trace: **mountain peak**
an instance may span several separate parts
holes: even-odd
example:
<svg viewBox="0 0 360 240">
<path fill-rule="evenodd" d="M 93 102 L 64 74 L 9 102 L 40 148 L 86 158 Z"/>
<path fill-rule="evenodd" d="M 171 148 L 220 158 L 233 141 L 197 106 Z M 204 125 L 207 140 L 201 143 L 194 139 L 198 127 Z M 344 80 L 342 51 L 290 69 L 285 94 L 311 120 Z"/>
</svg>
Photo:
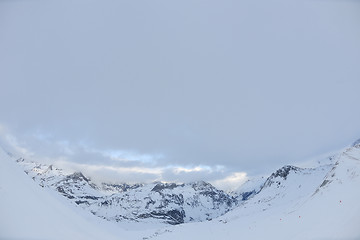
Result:
<svg viewBox="0 0 360 240">
<path fill-rule="evenodd" d="M 290 171 L 295 171 L 295 172 L 301 169 L 299 168 L 291 165 L 287 165 L 279 169 L 270 176 L 270 177 L 277 178 L 275 177 L 280 177 L 286 180 L 288 175 L 289 175 Z"/>
<path fill-rule="evenodd" d="M 360 146 L 360 139 L 356 140 L 352 145 L 352 147 L 355 147 Z"/>
<path fill-rule="evenodd" d="M 189 184 L 191 184 L 191 185 L 194 189 L 195 190 L 203 190 L 207 189 L 211 188 L 209 189 L 214 189 L 214 188 L 210 183 L 200 180 L 202 181 L 197 181 Z"/>
<path fill-rule="evenodd" d="M 80 172 L 76 172 L 67 176 L 68 179 L 78 180 L 82 181 L 83 180 L 87 182 L 88 182 L 91 180 L 86 177 Z"/>
<path fill-rule="evenodd" d="M 165 189 L 169 189 L 171 190 L 179 186 L 180 186 L 182 185 L 178 185 L 175 183 L 157 183 L 152 189 L 151 191 L 160 192 Z"/>
<path fill-rule="evenodd" d="M 275 172 L 271 174 L 265 182 L 261 189 L 261 190 L 266 187 L 270 186 L 274 183 L 276 182 L 278 186 L 279 185 L 280 185 L 282 180 L 279 179 L 287 180 L 288 175 L 289 177 L 290 172 L 295 172 L 295 173 L 300 170 L 301 170 L 301 168 L 290 165 L 285 165 L 285 166 L 279 169 Z"/>
</svg>

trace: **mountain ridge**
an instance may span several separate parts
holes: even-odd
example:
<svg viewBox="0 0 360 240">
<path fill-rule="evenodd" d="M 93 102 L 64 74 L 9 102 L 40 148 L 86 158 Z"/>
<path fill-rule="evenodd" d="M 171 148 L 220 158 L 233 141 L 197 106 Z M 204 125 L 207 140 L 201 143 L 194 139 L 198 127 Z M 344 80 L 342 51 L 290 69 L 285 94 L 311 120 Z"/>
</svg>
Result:
<svg viewBox="0 0 360 240">
<path fill-rule="evenodd" d="M 71 201 L 99 217 L 115 222 L 126 221 L 144 222 L 149 219 L 171 224 L 178 224 L 187 222 L 211 220 L 222 215 L 237 206 L 238 200 L 234 197 L 227 194 L 223 191 L 217 189 L 209 183 L 202 181 L 193 182 L 181 184 L 173 183 L 165 183 L 159 182 L 147 184 L 113 184 L 107 183 L 95 184 L 81 172 L 76 172 L 69 174 L 64 174 L 62 169 L 58 169 L 52 165 L 41 164 L 34 162 L 28 162 L 22 158 L 17 160 L 27 174 L 31 176 L 33 180 L 43 187 L 51 188 L 55 190 Z"/>
<path fill-rule="evenodd" d="M 36 202 L 23 197 L 22 192 L 32 195 L 30 191 L 48 193 L 60 199 L 75 211 L 97 220 L 104 224 L 118 224 L 118 231 L 128 239 L 201 239 L 221 239 L 225 236 L 230 239 L 236 239 L 240 236 L 247 239 L 337 239 L 359 239 L 360 209 L 358 202 L 360 195 L 359 187 L 360 181 L 360 144 L 356 144 L 330 157 L 319 166 L 310 168 L 301 168 L 289 164 L 276 170 L 266 178 L 250 179 L 237 194 L 228 195 L 203 181 L 181 184 L 156 182 L 149 184 L 93 184 L 90 179 L 80 172 L 67 173 L 55 166 L 27 162 L 21 158 L 15 158 L 4 151 L 0 151 L 1 165 L 3 174 L 0 189 L 4 198 L 0 199 L 1 212 L 0 219 L 5 228 L 0 234 L 0 238 L 4 236 L 24 236 L 14 230 L 17 225 L 12 214 L 20 219 L 23 212 L 16 211 L 18 208 L 30 213 L 30 206 L 34 205 L 36 211 L 25 219 L 37 218 L 37 211 L 41 211 L 41 205 Z M 22 166 L 28 177 L 24 174 L 20 179 L 31 178 L 35 181 L 29 190 L 21 189 L 21 184 L 16 184 L 17 189 L 12 188 L 13 183 L 6 180 L 18 181 L 11 175 L 12 168 L 3 163 L 3 158 Z M 45 239 L 60 239 L 62 235 L 50 237 L 51 232 L 58 232 L 52 223 L 40 221 L 50 229 L 44 233 L 32 233 L 28 227 L 25 232 L 32 236 L 46 236 Z M 70 230 L 64 230 L 68 236 L 74 232 L 81 235 L 79 231 L 70 227 Z M 12 199 L 12 195 L 6 194 L 16 190 L 17 199 Z M 225 201 L 229 200 L 232 204 L 235 198 L 237 204 L 229 207 Z M 135 232 L 126 231 L 130 226 L 134 226 Z M 54 224 L 62 222 L 55 217 Z M 181 224 L 174 229 L 173 224 Z M 15 172 L 22 172 L 19 167 Z M 46 196 L 45 201 L 51 201 Z M 42 199 L 36 199 L 41 203 Z"/>
<path fill-rule="evenodd" d="M 312 171 L 316 171 L 317 168 L 302 168 L 291 165 L 286 165 L 273 172 L 269 177 L 258 180 L 256 184 L 248 184 L 247 189 L 240 191 L 227 194 L 223 191 L 217 189 L 209 183 L 202 181 L 178 184 L 179 183 L 167 183 L 157 182 L 146 184 L 126 184 L 128 183 L 117 184 L 107 183 L 95 184 L 81 172 L 74 172 L 66 175 L 63 170 L 51 165 L 41 164 L 34 162 L 29 162 L 20 157 L 16 162 L 21 165 L 26 173 L 31 176 L 33 180 L 43 187 L 47 187 L 56 191 L 77 205 L 90 212 L 94 215 L 107 220 L 117 222 L 157 222 L 171 224 L 178 224 L 190 222 L 199 222 L 214 219 L 238 207 L 238 206 L 262 193 L 267 191 L 266 189 L 274 186 L 278 189 L 283 188 L 289 176 L 299 174 L 310 175 Z M 322 170 L 327 169 L 333 165 L 332 158 L 329 158 L 329 162 L 327 166 L 321 166 Z M 264 199 L 260 201 L 268 201 Z"/>
</svg>

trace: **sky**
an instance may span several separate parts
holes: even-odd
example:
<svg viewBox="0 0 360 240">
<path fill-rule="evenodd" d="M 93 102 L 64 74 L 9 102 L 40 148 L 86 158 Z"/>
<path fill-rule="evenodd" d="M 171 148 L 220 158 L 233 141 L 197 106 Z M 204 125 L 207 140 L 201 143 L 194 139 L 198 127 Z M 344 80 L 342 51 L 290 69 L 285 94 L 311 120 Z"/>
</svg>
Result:
<svg viewBox="0 0 360 240">
<path fill-rule="evenodd" d="M 181 182 L 204 180 L 223 188 L 238 186 L 250 176 L 270 173 L 282 166 L 341 148 L 360 138 L 360 66 L 360 1 L 316 0 L 192 0 L 174 1 L 156 0 L 152 1 L 94 0 L 61 1 L 49 0 L 0 0 L 0 143 L 35 160 L 54 163 L 65 168 L 81 170 L 96 179 L 118 182 L 174 181 Z"/>
</svg>

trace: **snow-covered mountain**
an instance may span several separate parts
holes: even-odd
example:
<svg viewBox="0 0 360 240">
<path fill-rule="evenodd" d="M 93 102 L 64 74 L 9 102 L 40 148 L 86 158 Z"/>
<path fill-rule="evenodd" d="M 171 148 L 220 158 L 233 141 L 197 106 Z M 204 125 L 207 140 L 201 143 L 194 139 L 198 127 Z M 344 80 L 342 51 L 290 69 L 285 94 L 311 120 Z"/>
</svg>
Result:
<svg viewBox="0 0 360 240">
<path fill-rule="evenodd" d="M 101 239 L 129 239 L 224 239 L 319 239 L 360 239 L 360 141 L 356 141 L 353 145 L 317 164 L 312 168 L 302 168 L 290 165 L 285 166 L 273 172 L 270 176 L 251 179 L 230 196 L 205 182 L 197 182 L 185 184 L 165 183 L 139 184 L 113 184 L 105 183 L 97 185 L 81 173 L 68 173 L 56 167 L 30 162 L 18 157 L 17 162 L 36 183 L 32 182 L 24 173 L 22 177 L 14 162 L 16 159 L 4 151 L 0 151 L 1 173 L 0 190 L 1 194 L 0 205 L 0 239 L 22 238 L 51 239 L 85 239 L 89 236 L 98 236 L 104 232 L 98 226 L 108 229 L 108 225 L 119 221 L 117 230 L 110 229 Z M 154 226 L 156 229 L 138 229 L 134 231 L 125 230 L 130 223 Z M 15 229 L 20 224 L 26 225 L 25 231 L 29 235 L 25 235 Z M 99 225 L 93 227 L 92 223 L 84 222 L 84 218 L 89 219 L 97 219 Z M 187 223 L 176 226 L 172 226 L 163 222 L 172 224 Z M 104 221 L 91 215 L 94 215 L 110 221 Z M 66 227 L 57 229 L 53 224 Z M 48 221 L 44 220 L 49 213 Z"/>
<path fill-rule="evenodd" d="M 318 240 L 329 239 L 344 240 L 342 239 L 360 240 L 360 141 L 356 141 L 352 146 L 329 158 L 327 164 L 314 168 L 300 168 L 292 166 L 286 166 L 276 171 L 269 176 L 259 191 L 251 198 L 240 203 L 238 207 L 213 221 L 204 223 L 185 224 L 177 228 L 167 228 L 146 237 L 149 239 L 153 238 L 160 239 L 186 239 L 191 235 L 191 239 L 275 239 L 280 240 L 294 239 L 303 240 L 314 239 Z"/>
<path fill-rule="evenodd" d="M 24 159 L 20 157 L 17 161 L 28 175 L 41 186 L 51 188 L 60 193 L 71 201 L 97 216 L 108 220 L 117 222 L 124 221 L 147 222 L 163 222 L 171 224 L 176 224 L 188 222 L 210 220 L 220 216 L 237 206 L 238 200 L 234 197 L 227 194 L 222 191 L 217 189 L 210 184 L 202 181 L 184 184 L 168 183 L 136 184 L 132 185 L 126 184 L 117 184 L 103 183 L 99 185 L 92 183 L 90 179 L 86 177 L 80 172 L 65 174 L 63 170 L 48 165 L 32 162 L 28 162 Z"/>
<path fill-rule="evenodd" d="M 30 239 L 49 240 L 61 240 L 65 239 L 74 240 L 96 240 L 101 239 L 112 240 L 119 239 L 118 236 L 121 235 L 126 239 L 130 239 L 130 234 L 121 229 L 113 227 L 110 223 L 105 222 L 97 218 L 68 202 L 66 199 L 50 189 L 42 188 L 31 180 L 14 161 L 15 159 L 6 152 L 0 146 L 0 240 L 26 240 Z M 136 234 L 132 233 L 131 237 L 136 238 Z"/>
</svg>

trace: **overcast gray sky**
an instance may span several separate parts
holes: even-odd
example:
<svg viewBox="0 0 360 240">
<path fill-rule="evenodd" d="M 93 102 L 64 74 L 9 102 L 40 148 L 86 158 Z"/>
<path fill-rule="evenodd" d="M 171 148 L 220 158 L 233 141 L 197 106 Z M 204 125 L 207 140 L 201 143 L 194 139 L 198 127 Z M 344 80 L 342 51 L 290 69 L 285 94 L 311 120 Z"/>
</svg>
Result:
<svg viewBox="0 0 360 240">
<path fill-rule="evenodd" d="M 0 4 L 0 108 L 0 131 L 3 141 L 16 146 L 33 157 L 75 168 L 86 168 L 88 173 L 119 181 L 183 181 L 198 180 L 235 182 L 245 176 L 270 172 L 281 166 L 345 146 L 360 137 L 360 1 L 294 0 L 247 0 L 117 1 L 110 0 L 44 1 L 40 0 L 18 1 L 2 0 Z"/>
</svg>

